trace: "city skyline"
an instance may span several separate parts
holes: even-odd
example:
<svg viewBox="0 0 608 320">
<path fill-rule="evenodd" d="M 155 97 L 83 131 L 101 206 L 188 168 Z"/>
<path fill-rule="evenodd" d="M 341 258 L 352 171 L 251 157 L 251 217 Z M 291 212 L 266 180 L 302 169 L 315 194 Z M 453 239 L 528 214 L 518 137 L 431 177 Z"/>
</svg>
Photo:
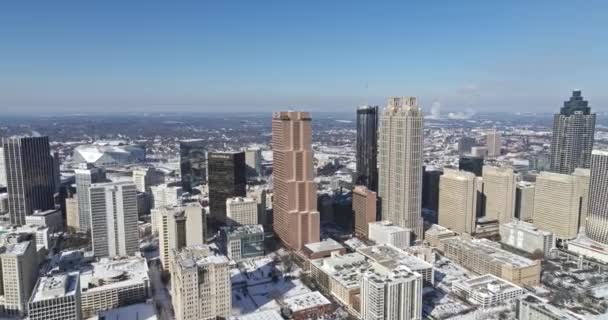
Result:
<svg viewBox="0 0 608 320">
<path fill-rule="evenodd" d="M 3 58 L 0 62 L 0 114 L 123 112 L 208 112 L 220 109 L 228 111 L 279 111 L 290 105 L 313 113 L 324 110 L 347 111 L 364 104 L 382 104 L 385 97 L 411 91 L 417 95 L 425 113 L 435 110 L 466 114 L 500 110 L 550 112 L 561 103 L 562 92 L 583 89 L 597 112 L 608 111 L 608 96 L 602 87 L 608 73 L 603 59 L 608 51 L 603 33 L 608 4 L 599 1 L 536 3 L 523 2 L 493 3 L 476 1 L 468 3 L 447 3 L 437 7 L 431 4 L 391 2 L 375 4 L 333 2 L 314 5 L 291 3 L 183 3 L 179 5 L 145 5 L 105 2 L 101 4 L 83 4 L 53 3 L 38 5 L 7 3 L 0 14 L 0 36 L 7 40 L 0 45 Z"/>
</svg>

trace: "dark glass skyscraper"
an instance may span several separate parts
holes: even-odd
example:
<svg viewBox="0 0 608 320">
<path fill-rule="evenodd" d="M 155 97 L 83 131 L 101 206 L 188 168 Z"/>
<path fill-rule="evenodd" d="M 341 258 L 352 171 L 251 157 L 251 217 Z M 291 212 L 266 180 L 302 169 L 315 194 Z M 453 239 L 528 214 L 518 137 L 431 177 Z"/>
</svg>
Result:
<svg viewBox="0 0 608 320">
<path fill-rule="evenodd" d="M 14 137 L 2 139 L 6 172 L 10 223 L 14 225 L 25 225 L 25 216 L 37 210 L 54 209 L 54 176 L 53 159 L 51 155 L 48 137 Z"/>
<path fill-rule="evenodd" d="M 357 109 L 357 129 L 356 152 L 356 176 L 355 183 L 358 185 L 363 185 L 376 192 L 378 191 L 377 147 L 378 139 L 377 140 L 378 130 L 378 106 L 364 106 Z"/>
<path fill-rule="evenodd" d="M 484 163 L 484 159 L 482 157 L 466 156 L 460 156 L 459 159 L 459 170 L 462 170 L 473 173 L 478 177 L 482 176 L 482 171 Z"/>
<path fill-rule="evenodd" d="M 564 174 L 571 174 L 575 168 L 590 168 L 591 154 L 593 148 L 596 114 L 592 113 L 587 101 L 582 98 L 581 91 L 573 91 L 572 97 L 565 102 L 559 113 L 554 115 L 553 128 L 553 133 L 551 145 L 551 171 Z"/>
<path fill-rule="evenodd" d="M 182 188 L 186 191 L 191 192 L 193 187 L 203 184 L 206 179 L 206 148 L 203 140 L 185 140 L 180 142 L 180 168 L 182 183 Z"/>
<path fill-rule="evenodd" d="M 208 171 L 209 201 L 210 213 L 213 218 L 219 221 L 225 221 L 226 215 L 226 199 L 233 197 L 246 197 L 246 175 L 245 152 L 208 152 Z"/>
</svg>

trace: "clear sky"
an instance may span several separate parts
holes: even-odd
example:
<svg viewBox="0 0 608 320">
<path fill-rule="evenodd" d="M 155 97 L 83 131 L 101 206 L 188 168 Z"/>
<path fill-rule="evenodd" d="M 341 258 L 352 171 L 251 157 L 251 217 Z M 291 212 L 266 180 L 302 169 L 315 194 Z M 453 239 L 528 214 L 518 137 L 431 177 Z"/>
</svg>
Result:
<svg viewBox="0 0 608 320">
<path fill-rule="evenodd" d="M 442 111 L 458 111 L 470 107 L 477 111 L 556 111 L 574 88 L 580 88 L 595 110 L 608 110 L 608 0 L 497 1 L 491 0 L 365 1 L 313 0 L 299 1 L 229 0 L 165 1 L 106 0 L 100 1 L 15 1 L 0 1 L 0 112 L 21 113 L 132 111 L 267 111 L 297 107 L 305 110 L 347 111 L 366 103 L 384 104 L 385 98 L 392 95 L 417 95 L 428 112 L 432 103 L 440 104 Z"/>
</svg>

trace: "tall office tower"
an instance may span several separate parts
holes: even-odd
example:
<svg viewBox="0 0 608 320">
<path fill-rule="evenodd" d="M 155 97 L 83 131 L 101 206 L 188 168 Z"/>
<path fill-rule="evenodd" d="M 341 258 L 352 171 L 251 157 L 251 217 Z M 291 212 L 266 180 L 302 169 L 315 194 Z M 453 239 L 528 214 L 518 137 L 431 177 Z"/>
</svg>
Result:
<svg viewBox="0 0 608 320">
<path fill-rule="evenodd" d="M 0 308 L 4 315 L 22 315 L 27 312 L 27 304 L 37 280 L 38 274 L 38 260 L 35 237 L 31 236 L 29 240 L 23 240 L 16 243 L 10 243 L 6 245 L 3 251 L 0 255 L 1 274 L 0 281 Z"/>
<path fill-rule="evenodd" d="M 68 228 L 72 228 L 75 230 L 80 230 L 79 208 L 78 207 L 78 197 L 65 198 L 66 216 L 66 224 Z"/>
<path fill-rule="evenodd" d="M 355 223 L 354 224 L 355 233 L 360 236 L 367 238 L 369 237 L 369 223 L 376 221 L 377 197 L 375 192 L 364 186 L 355 186 L 352 195 L 352 207 L 354 214 Z"/>
<path fill-rule="evenodd" d="M 49 137 L 13 137 L 3 139 L 2 144 L 4 155 L 4 160 L 9 198 L 9 213 L 10 223 L 14 225 L 25 225 L 25 216 L 37 210 L 54 209 L 54 196 L 55 189 L 53 175 L 53 160 L 50 154 Z"/>
<path fill-rule="evenodd" d="M 461 170 L 473 173 L 478 177 L 482 176 L 483 171 L 484 159 L 481 157 L 468 156 L 464 155 L 466 156 L 460 156 L 459 159 L 459 170 Z"/>
<path fill-rule="evenodd" d="M 593 150 L 591 158 L 591 180 L 589 190 L 589 204 L 585 230 L 587 237 L 597 242 L 608 245 L 608 151 Z"/>
<path fill-rule="evenodd" d="M 423 171 L 422 194 L 422 207 L 437 212 L 438 208 L 439 200 L 439 186 L 440 178 L 443 173 L 443 171 L 439 169 L 428 169 L 424 166 Z"/>
<path fill-rule="evenodd" d="M 320 234 L 320 216 L 317 210 L 317 186 L 314 180 L 314 174 L 312 144 L 311 118 L 308 112 L 287 111 L 274 113 L 272 123 L 273 169 L 273 182 L 274 186 L 273 203 L 273 226 L 275 231 L 284 243 L 297 250 L 302 249 L 305 244 L 319 242 Z"/>
<path fill-rule="evenodd" d="M 483 168 L 483 189 L 485 200 L 485 216 L 489 218 L 498 220 L 500 224 L 510 222 L 514 216 L 515 210 L 516 190 L 517 178 L 512 168 L 502 167 L 497 167 L 485 165 Z"/>
<path fill-rule="evenodd" d="M 178 250 L 186 246 L 186 239 L 187 235 L 186 228 L 186 219 L 183 212 L 180 208 L 162 208 L 160 211 L 160 219 L 158 227 L 159 239 L 159 255 L 163 269 L 170 272 L 170 255 L 174 248 Z"/>
<path fill-rule="evenodd" d="M 257 147 L 245 148 L 245 161 L 247 168 L 247 175 L 253 177 L 257 176 L 261 176 L 262 172 L 261 171 L 261 161 L 262 163 L 261 149 Z"/>
<path fill-rule="evenodd" d="M 145 192 L 149 191 L 151 186 L 163 183 L 165 179 L 153 168 L 139 168 L 134 170 L 132 174 L 133 182 L 136 186 L 138 192 Z"/>
<path fill-rule="evenodd" d="M 246 177 L 245 152 L 208 152 L 208 176 L 209 198 L 209 205 L 211 217 L 219 221 L 225 221 L 226 215 L 226 199 L 234 197 L 246 197 Z"/>
<path fill-rule="evenodd" d="M 137 193 L 135 185 L 129 182 L 118 182 L 116 183 L 102 183 L 92 184 L 89 189 L 89 198 L 92 229 L 91 230 L 93 252 L 95 256 L 100 257 L 130 256 L 139 251 L 138 240 L 138 230 Z"/>
<path fill-rule="evenodd" d="M 502 140 L 501 139 L 501 133 L 494 130 L 495 131 L 488 132 L 486 135 L 486 145 L 488 152 L 488 156 L 491 157 L 496 157 L 501 155 Z"/>
<path fill-rule="evenodd" d="M 206 180 L 206 172 L 207 166 L 205 141 L 198 139 L 194 139 L 192 140 L 184 140 L 179 142 L 180 156 L 180 171 L 183 190 L 191 193 L 193 187 L 204 184 Z"/>
<path fill-rule="evenodd" d="M 458 149 L 459 155 L 461 155 L 470 154 L 473 146 L 477 143 L 475 138 L 464 136 L 459 139 L 458 145 Z"/>
<path fill-rule="evenodd" d="M 201 205 L 197 203 L 190 203 L 184 207 L 184 213 L 187 221 L 186 228 L 186 245 L 189 246 L 204 244 L 206 240 L 207 230 L 207 226 L 205 213 Z"/>
<path fill-rule="evenodd" d="M 92 164 L 84 163 L 80 163 L 79 168 L 75 170 L 75 178 L 78 202 L 79 218 L 79 231 L 86 231 L 91 229 L 91 216 L 89 198 L 89 189 L 92 184 L 106 181 L 106 177 L 104 169 L 100 168 L 95 168 Z"/>
<path fill-rule="evenodd" d="M 357 109 L 357 129 L 356 152 L 356 176 L 355 183 L 359 185 L 364 185 L 369 189 L 376 192 L 378 188 L 377 148 L 377 143 L 379 106 L 363 106 Z"/>
<path fill-rule="evenodd" d="M 151 187 L 151 192 L 153 200 L 153 208 L 161 208 L 167 206 L 172 207 L 181 205 L 181 197 L 183 193 L 182 187 L 172 186 L 168 186 L 169 185 L 165 184 L 160 185 Z"/>
<path fill-rule="evenodd" d="M 551 171 L 559 173 L 568 174 L 572 173 L 575 168 L 589 168 L 594 139 L 596 116 L 588 105 L 588 101 L 584 100 L 580 90 L 575 90 L 569 100 L 564 102 L 559 114 L 554 114 L 553 127 L 553 132 L 551 144 L 551 156 L 550 161 Z"/>
<path fill-rule="evenodd" d="M 232 304 L 231 297 L 231 286 L 229 262 L 228 257 L 215 255 L 208 246 L 200 245 L 184 247 L 181 251 L 174 250 L 172 254 L 171 281 L 172 301 L 176 319 L 184 320 L 217 319 L 226 319 L 230 317 Z"/>
<path fill-rule="evenodd" d="M 226 222 L 227 225 L 253 225 L 258 224 L 258 204 L 254 199 L 250 198 L 236 197 L 226 199 L 226 213 L 227 217 Z"/>
<path fill-rule="evenodd" d="M 533 222 L 538 228 L 555 233 L 557 239 L 573 239 L 577 236 L 579 225 L 581 205 L 581 198 L 576 177 L 572 175 L 549 172 L 541 172 L 536 181 L 536 186 L 534 204 Z"/>
<path fill-rule="evenodd" d="M 529 182 L 522 181 L 517 183 L 516 188 L 515 218 L 524 221 L 533 221 L 534 204 L 535 190 L 535 185 Z"/>
<path fill-rule="evenodd" d="M 440 177 L 439 205 L 439 209 L 438 213 L 440 225 L 461 234 L 466 233 L 470 234 L 474 233 L 476 224 L 477 198 L 476 175 L 470 172 L 448 169 L 444 169 L 444 174 Z"/>
<path fill-rule="evenodd" d="M 389 270 L 374 263 L 371 270 L 364 273 L 360 280 L 361 286 L 361 320 L 389 320 L 393 319 L 406 320 L 418 320 L 422 319 L 422 295 L 423 281 L 422 276 L 418 273 L 412 272 L 403 265 L 393 270 Z"/>
<path fill-rule="evenodd" d="M 1 146 L 3 145 L 0 145 L 0 186 L 5 186 L 5 188 L 7 184 L 6 177 L 6 172 L 4 154 L 4 150 Z"/>
<path fill-rule="evenodd" d="M 60 159 L 59 154 L 58 152 L 54 152 L 52 155 L 53 181 L 54 188 L 54 192 L 57 193 L 59 192 L 61 185 L 61 176 L 60 167 L 61 163 Z"/>
<path fill-rule="evenodd" d="M 248 193 L 248 197 L 249 197 L 255 200 L 257 204 L 257 214 L 258 212 L 257 218 L 258 224 L 265 226 L 272 223 L 268 218 L 267 209 L 266 202 L 267 204 L 266 196 L 267 198 L 266 190 L 262 189 L 252 191 Z"/>
<path fill-rule="evenodd" d="M 423 117 L 422 110 L 418 107 L 416 97 L 392 97 L 380 118 L 379 157 L 379 195 L 381 202 L 381 208 L 382 220 L 388 220 L 402 227 L 412 229 L 417 237 L 422 237 L 421 199 L 422 195 L 423 153 Z"/>
<path fill-rule="evenodd" d="M 579 232 L 584 232 L 585 224 L 586 218 L 587 220 L 589 201 L 590 175 L 590 169 L 576 168 L 572 174 L 575 178 L 577 185 L 577 195 L 579 198 L 579 210 L 580 214 L 578 228 Z"/>
</svg>

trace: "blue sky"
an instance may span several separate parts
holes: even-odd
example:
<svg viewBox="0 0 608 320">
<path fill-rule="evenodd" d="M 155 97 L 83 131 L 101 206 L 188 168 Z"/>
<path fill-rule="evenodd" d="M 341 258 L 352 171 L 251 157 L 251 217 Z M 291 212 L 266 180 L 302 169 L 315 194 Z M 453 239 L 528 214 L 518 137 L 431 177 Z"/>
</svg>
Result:
<svg viewBox="0 0 608 320">
<path fill-rule="evenodd" d="M 503 1 L 287 1 L 66 1 L 4 1 L 0 3 L 0 112 L 21 113 L 132 111 L 269 111 L 295 107 L 313 111 L 347 111 L 365 103 L 384 104 L 385 98 L 392 95 L 417 95 L 427 111 L 434 102 L 440 105 L 443 112 L 472 108 L 477 111 L 556 111 L 573 89 L 580 88 L 596 111 L 608 111 L 608 0 Z"/>
</svg>

